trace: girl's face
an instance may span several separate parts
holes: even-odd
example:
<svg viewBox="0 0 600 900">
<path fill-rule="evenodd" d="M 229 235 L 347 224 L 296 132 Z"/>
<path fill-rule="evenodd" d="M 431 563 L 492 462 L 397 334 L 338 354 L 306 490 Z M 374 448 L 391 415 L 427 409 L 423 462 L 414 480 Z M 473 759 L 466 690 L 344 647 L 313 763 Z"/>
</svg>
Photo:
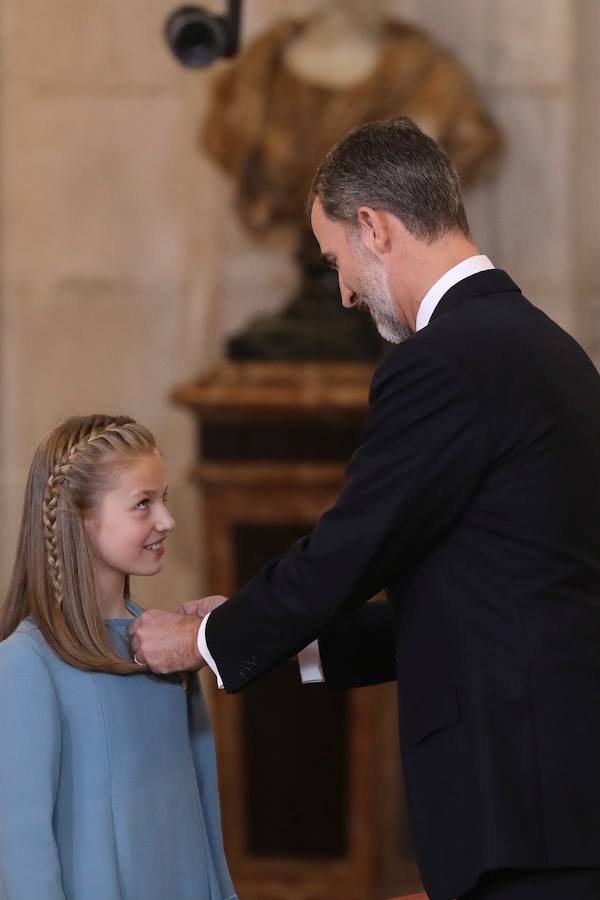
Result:
<svg viewBox="0 0 600 900">
<path fill-rule="evenodd" d="M 161 570 L 166 538 L 176 524 L 165 505 L 167 490 L 164 465 L 158 452 L 138 457 L 124 467 L 117 470 L 116 480 L 112 488 L 104 494 L 98 510 L 85 521 L 91 545 L 96 574 L 101 582 L 106 583 L 112 576 L 139 575 L 155 575 Z"/>
</svg>

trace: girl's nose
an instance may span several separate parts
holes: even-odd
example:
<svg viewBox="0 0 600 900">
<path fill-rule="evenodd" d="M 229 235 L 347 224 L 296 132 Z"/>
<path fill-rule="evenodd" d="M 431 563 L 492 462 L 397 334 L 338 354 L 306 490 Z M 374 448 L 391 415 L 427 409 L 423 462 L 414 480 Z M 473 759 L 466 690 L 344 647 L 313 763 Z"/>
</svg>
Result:
<svg viewBox="0 0 600 900">
<path fill-rule="evenodd" d="M 167 509 L 163 508 L 156 524 L 157 530 L 164 532 L 168 532 L 174 529 L 176 524 L 174 519 Z"/>
</svg>

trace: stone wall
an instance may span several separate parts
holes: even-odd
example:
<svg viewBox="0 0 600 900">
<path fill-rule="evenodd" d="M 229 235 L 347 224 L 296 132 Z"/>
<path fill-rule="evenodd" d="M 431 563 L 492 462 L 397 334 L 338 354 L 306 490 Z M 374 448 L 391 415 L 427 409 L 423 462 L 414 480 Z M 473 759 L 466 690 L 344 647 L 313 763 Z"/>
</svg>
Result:
<svg viewBox="0 0 600 900">
<path fill-rule="evenodd" d="M 167 606 L 195 595 L 202 588 L 201 538 L 195 493 L 185 479 L 194 451 L 193 423 L 167 400 L 172 387 L 210 366 L 219 356 L 222 337 L 241 326 L 257 310 L 276 309 L 289 293 L 296 274 L 287 252 L 257 245 L 242 232 L 229 210 L 230 185 L 196 150 L 198 128 L 213 72 L 194 73 L 178 68 L 162 44 L 162 23 L 175 4 L 170 0 L 4 0 L 0 24 L 3 127 L 0 150 L 0 193 L 2 216 L 0 386 L 0 481 L 2 486 L 0 584 L 5 586 L 13 555 L 24 480 L 33 448 L 47 429 L 66 414 L 95 410 L 129 412 L 155 430 L 169 462 L 172 509 L 179 523 L 162 576 L 137 587 L 141 601 Z M 596 0 L 453 0 L 387 0 L 388 13 L 420 23 L 465 60 L 507 137 L 507 151 L 497 174 L 469 194 L 468 207 L 476 239 L 497 265 L 506 267 L 534 301 L 580 337 L 596 354 L 600 341 L 595 325 L 600 288 L 595 268 L 598 204 L 595 198 L 599 123 L 596 113 L 599 67 L 593 44 L 600 16 Z M 244 36 L 256 34 L 286 10 L 277 0 L 246 0 Z"/>
</svg>

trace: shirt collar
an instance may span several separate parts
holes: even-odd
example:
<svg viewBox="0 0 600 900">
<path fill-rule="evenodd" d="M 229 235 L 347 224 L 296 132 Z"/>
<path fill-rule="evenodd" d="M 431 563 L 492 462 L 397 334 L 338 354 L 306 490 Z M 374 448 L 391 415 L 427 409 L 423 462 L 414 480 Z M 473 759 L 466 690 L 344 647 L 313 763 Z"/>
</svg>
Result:
<svg viewBox="0 0 600 900">
<path fill-rule="evenodd" d="M 487 256 L 483 255 L 475 255 L 460 262 L 438 279 L 426 294 L 420 304 L 416 319 L 416 331 L 428 325 L 431 317 L 437 305 L 446 292 L 458 282 L 470 276 L 482 271 L 495 268 Z"/>
</svg>

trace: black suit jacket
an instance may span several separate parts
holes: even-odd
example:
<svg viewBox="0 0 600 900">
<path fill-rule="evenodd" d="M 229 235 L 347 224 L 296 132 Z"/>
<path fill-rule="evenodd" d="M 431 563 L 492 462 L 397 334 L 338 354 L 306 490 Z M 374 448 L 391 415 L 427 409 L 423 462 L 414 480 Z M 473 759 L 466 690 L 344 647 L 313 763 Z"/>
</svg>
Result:
<svg viewBox="0 0 600 900">
<path fill-rule="evenodd" d="M 424 884 L 433 900 L 450 900 L 473 885 L 482 872 L 500 867 L 600 867 L 600 378 L 580 346 L 527 300 L 504 272 L 490 269 L 459 282 L 441 299 L 429 325 L 389 353 L 373 378 L 365 436 L 349 464 L 344 491 L 310 534 L 266 567 L 208 619 L 207 641 L 229 691 L 237 691 L 319 635 L 327 683 L 336 686 L 362 684 L 397 677 L 404 770 L 416 848 Z M 390 604 L 362 605 L 384 587 Z"/>
</svg>

